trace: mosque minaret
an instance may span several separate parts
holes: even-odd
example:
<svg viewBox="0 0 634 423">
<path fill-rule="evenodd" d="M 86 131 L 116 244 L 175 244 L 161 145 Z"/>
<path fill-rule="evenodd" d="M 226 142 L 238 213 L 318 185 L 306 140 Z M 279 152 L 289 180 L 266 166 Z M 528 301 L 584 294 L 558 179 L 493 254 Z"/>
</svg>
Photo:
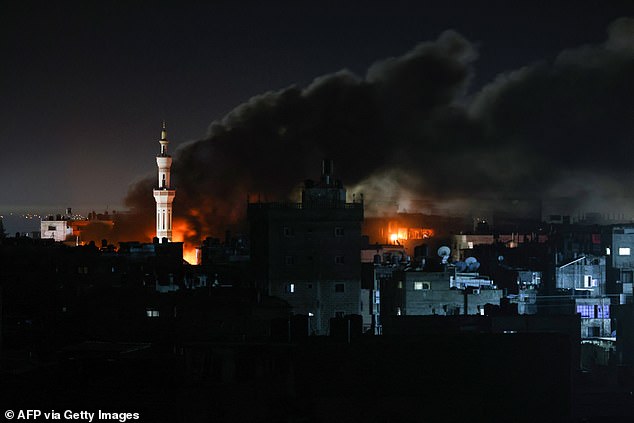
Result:
<svg viewBox="0 0 634 423">
<path fill-rule="evenodd" d="M 167 152 L 167 147 L 169 143 L 167 139 L 167 134 L 165 122 L 163 123 L 160 142 L 160 153 L 156 158 L 158 169 L 158 185 L 153 191 L 154 197 L 156 201 L 156 237 L 160 240 L 167 238 L 171 243 L 172 239 L 172 205 L 175 195 L 175 190 L 171 188 L 170 181 L 170 170 L 172 162 L 172 158 Z"/>
</svg>

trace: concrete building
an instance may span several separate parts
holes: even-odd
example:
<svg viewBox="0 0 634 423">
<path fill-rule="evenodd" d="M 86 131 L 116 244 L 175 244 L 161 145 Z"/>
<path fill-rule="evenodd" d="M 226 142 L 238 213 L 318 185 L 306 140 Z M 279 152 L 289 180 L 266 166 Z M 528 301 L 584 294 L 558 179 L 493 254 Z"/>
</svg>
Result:
<svg viewBox="0 0 634 423">
<path fill-rule="evenodd" d="M 634 226 L 630 225 L 616 225 L 608 228 L 604 235 L 605 253 L 608 256 L 606 262 L 606 293 L 614 298 L 613 303 L 622 304 L 632 301 L 632 288 L 634 280 Z"/>
<path fill-rule="evenodd" d="M 582 256 L 556 267 L 556 288 L 561 289 L 576 290 L 574 291 L 585 292 L 592 297 L 596 297 L 605 294 L 606 284 L 606 261 L 605 257 L 597 256 Z"/>
<path fill-rule="evenodd" d="M 167 152 L 167 147 L 169 143 L 167 139 L 165 122 L 163 122 L 163 127 L 161 133 L 160 146 L 160 153 L 156 158 L 158 169 L 158 185 L 153 191 L 154 196 L 156 203 L 156 236 L 160 239 L 167 238 L 171 243 L 172 239 L 172 205 L 175 195 L 175 189 L 171 189 L 170 178 L 170 170 L 172 162 L 172 158 Z"/>
<path fill-rule="evenodd" d="M 42 218 L 40 226 L 40 238 L 47 239 L 53 239 L 57 242 L 72 241 L 76 245 L 80 245 L 83 241 L 81 237 L 83 228 L 89 223 L 89 220 L 80 215 L 73 213 L 71 208 L 67 208 L 65 214 L 49 215 Z"/>
<path fill-rule="evenodd" d="M 41 238 L 46 239 L 53 239 L 57 242 L 64 242 L 73 235 L 73 230 L 70 223 L 70 219 L 68 216 L 59 214 L 55 216 L 52 215 L 42 218 L 41 223 Z"/>
<path fill-rule="evenodd" d="M 293 308 L 293 313 L 311 316 L 311 329 L 318 334 L 327 334 L 329 318 L 360 313 L 369 306 L 363 303 L 361 295 L 361 270 L 360 253 L 362 245 L 361 224 L 363 220 L 363 202 L 347 203 L 345 190 L 340 181 L 334 179 L 331 161 L 325 160 L 322 165 L 322 174 L 319 182 L 306 181 L 302 193 L 301 203 L 248 203 L 248 216 L 251 233 L 251 256 L 255 278 L 262 292 L 286 300 Z"/>
<path fill-rule="evenodd" d="M 443 315 L 482 314 L 485 304 L 498 305 L 503 295 L 502 290 L 496 289 L 491 282 L 475 273 L 471 274 L 455 272 L 455 268 L 440 272 L 408 271 L 401 270 L 393 273 L 391 280 L 383 282 L 381 289 L 381 303 L 382 315 Z"/>
</svg>

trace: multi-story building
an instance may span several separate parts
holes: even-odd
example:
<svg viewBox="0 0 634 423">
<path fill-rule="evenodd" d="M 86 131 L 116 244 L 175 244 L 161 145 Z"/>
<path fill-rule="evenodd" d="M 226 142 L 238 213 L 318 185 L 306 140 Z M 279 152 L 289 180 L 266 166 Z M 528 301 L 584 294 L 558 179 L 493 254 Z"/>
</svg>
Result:
<svg viewBox="0 0 634 423">
<path fill-rule="evenodd" d="M 361 225 L 363 220 L 363 202 L 346 203 L 346 192 L 340 181 L 333 178 L 332 162 L 326 159 L 322 165 L 322 174 L 319 182 L 306 181 L 302 193 L 301 202 L 250 203 L 247 207 L 251 233 L 251 255 L 255 278 L 259 287 L 264 293 L 284 299 L 292 306 L 294 313 L 310 315 L 311 330 L 318 334 L 327 334 L 330 318 L 351 314 L 360 314 L 367 305 L 361 298 L 361 270 L 360 253 L 362 245 Z"/>
<path fill-rule="evenodd" d="M 70 220 L 70 216 L 57 214 L 56 216 L 47 216 L 41 219 L 41 238 L 46 239 L 53 239 L 58 242 L 62 242 L 65 241 L 73 235 L 73 231 Z"/>
<path fill-rule="evenodd" d="M 634 226 L 630 225 L 616 225 L 608 228 L 604 236 L 605 252 L 607 256 L 606 265 L 606 293 L 614 298 L 613 303 L 626 303 L 628 298 L 632 299 L 632 288 L 634 280 Z"/>
<path fill-rule="evenodd" d="M 384 280 L 381 289 L 381 315 L 442 315 L 483 314 L 485 304 L 498 305 L 504 293 L 495 287 L 490 280 L 480 276 L 476 273 L 459 273 L 453 268 L 442 272 L 430 272 L 411 270 L 401 270 L 393 273 L 391 280 Z"/>
</svg>

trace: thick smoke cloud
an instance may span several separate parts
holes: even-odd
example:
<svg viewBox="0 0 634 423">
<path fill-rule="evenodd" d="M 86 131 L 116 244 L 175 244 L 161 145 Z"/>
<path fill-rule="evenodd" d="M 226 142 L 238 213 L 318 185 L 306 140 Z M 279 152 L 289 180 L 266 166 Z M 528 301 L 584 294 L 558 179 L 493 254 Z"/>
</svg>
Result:
<svg viewBox="0 0 634 423">
<path fill-rule="evenodd" d="M 538 63 L 499 77 L 476 95 L 469 107 L 470 117 L 484 126 L 486 142 L 497 149 L 513 151 L 517 160 L 506 162 L 505 169 L 519 182 L 518 193 L 531 192 L 543 196 L 576 198 L 578 207 L 591 211 L 604 206 L 609 210 L 613 202 L 618 203 L 620 209 L 631 206 L 623 202 L 623 197 L 634 197 L 630 187 L 634 179 L 630 163 L 634 148 L 634 128 L 631 123 L 634 115 L 634 85 L 630 82 L 634 69 L 634 20 L 622 18 L 610 25 L 606 42 L 600 45 L 589 45 L 561 52 L 553 63 Z"/>
<path fill-rule="evenodd" d="M 606 43 L 562 52 L 553 63 L 540 63 L 503 75 L 474 94 L 468 91 L 477 56 L 474 45 L 454 31 L 444 32 L 436 41 L 423 43 L 401 57 L 390 58 L 373 64 L 363 78 L 345 70 L 316 79 L 308 88 L 292 87 L 256 96 L 227 114 L 222 120 L 211 124 L 207 138 L 181 146 L 174 154 L 173 177 L 177 191 L 175 214 L 188 221 L 192 238 L 218 234 L 245 215 L 247 198 L 267 200 L 297 200 L 300 181 L 318 176 L 322 157 L 334 158 L 336 174 L 352 192 L 363 192 L 372 213 L 397 203 L 415 208 L 415 199 L 466 207 L 482 199 L 537 198 L 544 196 L 584 196 L 587 200 L 609 188 L 611 195 L 628 195 L 626 187 L 634 180 L 628 164 L 634 152 L 632 126 L 634 87 L 629 78 L 634 74 L 634 21 L 622 18 L 611 25 Z M 154 203 L 150 193 L 155 180 L 153 176 L 132 186 L 125 202 L 145 214 L 152 223 Z"/>
</svg>

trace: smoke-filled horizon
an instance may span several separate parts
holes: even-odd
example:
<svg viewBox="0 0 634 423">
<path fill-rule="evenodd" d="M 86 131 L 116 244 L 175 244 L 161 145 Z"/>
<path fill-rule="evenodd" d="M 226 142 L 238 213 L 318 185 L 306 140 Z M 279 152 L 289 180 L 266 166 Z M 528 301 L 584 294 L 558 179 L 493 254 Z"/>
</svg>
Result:
<svg viewBox="0 0 634 423">
<path fill-rule="evenodd" d="M 414 212 L 418 201 L 468 209 L 483 201 L 566 197 L 577 204 L 601 210 L 613 202 L 621 207 L 632 207 L 625 199 L 633 196 L 629 189 L 634 179 L 629 163 L 634 151 L 634 131 L 632 127 L 634 87 L 629 78 L 634 74 L 634 19 L 622 18 L 610 24 L 606 41 L 562 51 L 554 61 L 529 64 L 520 69 L 502 73 L 482 89 L 471 93 L 469 84 L 477 71 L 477 50 L 474 44 L 453 30 L 444 32 L 434 41 L 422 42 L 407 53 L 374 62 L 363 76 L 344 70 L 319 77 L 306 87 L 293 86 L 253 97 L 210 125 L 207 137 L 180 146 L 173 154 L 172 178 L 177 191 L 174 206 L 175 219 L 185 222 L 191 242 L 209 235 L 218 236 L 245 216 L 247 195 L 268 200 L 298 200 L 299 186 L 306 178 L 318 178 L 322 157 L 334 159 L 336 173 L 350 193 L 363 193 L 370 213 L 378 213 L 394 204 Z M 153 224 L 154 202 L 152 191 L 157 177 L 153 175 L 131 185 L 125 203 Z"/>
</svg>

